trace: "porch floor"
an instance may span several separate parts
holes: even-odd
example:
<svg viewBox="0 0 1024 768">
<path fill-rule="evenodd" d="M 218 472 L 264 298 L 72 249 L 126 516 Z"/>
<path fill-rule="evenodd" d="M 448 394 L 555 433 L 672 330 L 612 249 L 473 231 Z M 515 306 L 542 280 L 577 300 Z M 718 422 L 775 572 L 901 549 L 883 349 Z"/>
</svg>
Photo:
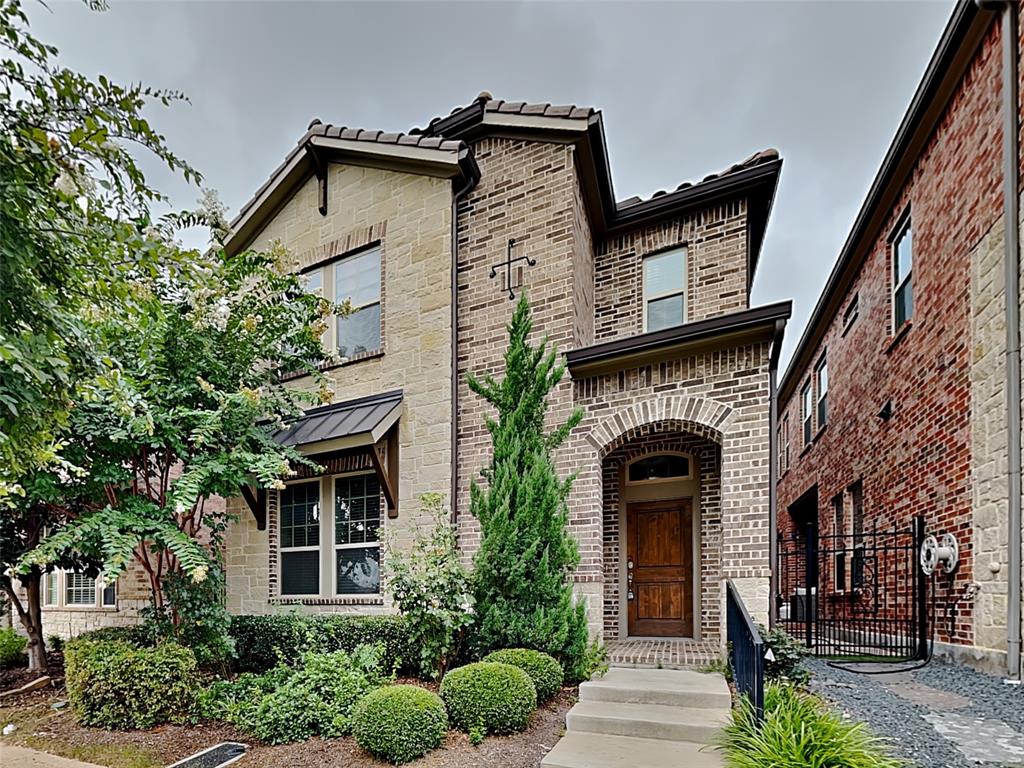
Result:
<svg viewBox="0 0 1024 768">
<path fill-rule="evenodd" d="M 608 663 L 612 666 L 630 667 L 691 668 L 706 666 L 721 657 L 722 653 L 717 639 L 699 640 L 680 638 L 646 638 L 630 637 L 607 641 Z"/>
</svg>

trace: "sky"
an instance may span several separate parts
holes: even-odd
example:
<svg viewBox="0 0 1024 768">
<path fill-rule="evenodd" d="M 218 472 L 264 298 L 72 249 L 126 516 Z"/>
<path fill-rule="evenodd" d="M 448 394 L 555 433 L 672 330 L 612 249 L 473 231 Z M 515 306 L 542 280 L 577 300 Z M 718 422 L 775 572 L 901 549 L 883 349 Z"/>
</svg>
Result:
<svg viewBox="0 0 1024 768">
<path fill-rule="evenodd" d="M 784 166 L 753 289 L 752 306 L 792 298 L 794 306 L 781 358 L 785 367 L 952 10 L 951 0 L 904 2 L 550 2 L 127 2 L 111 0 L 107 12 L 91 12 L 79 1 L 25 2 L 36 36 L 60 48 L 60 63 L 89 75 L 183 91 L 190 101 L 146 114 L 174 150 L 199 170 L 233 215 L 292 148 L 314 116 L 338 125 L 404 132 L 468 103 L 483 89 L 502 99 L 592 106 L 602 110 L 617 199 L 674 188 L 683 181 L 697 181 L 769 146 L 780 150 Z M 150 179 L 178 208 L 195 206 L 199 190 L 149 164 Z"/>
</svg>

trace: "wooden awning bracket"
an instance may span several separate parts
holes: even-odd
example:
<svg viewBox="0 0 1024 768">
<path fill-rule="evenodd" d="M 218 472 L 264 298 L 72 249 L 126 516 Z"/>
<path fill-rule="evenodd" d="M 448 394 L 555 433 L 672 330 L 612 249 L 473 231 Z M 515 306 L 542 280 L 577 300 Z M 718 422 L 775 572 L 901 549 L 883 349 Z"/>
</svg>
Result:
<svg viewBox="0 0 1024 768">
<path fill-rule="evenodd" d="M 266 530 L 266 513 L 267 491 L 261 487 L 255 490 L 248 485 L 241 485 L 241 491 L 242 495 L 253 515 L 257 525 L 257 529 L 261 531 Z"/>
<path fill-rule="evenodd" d="M 329 171 L 327 162 L 317 151 L 311 143 L 307 143 L 305 148 L 308 156 L 313 166 L 315 175 L 318 180 L 318 210 L 322 216 L 326 216 L 328 208 L 327 202 L 328 186 L 328 175 Z"/>
<path fill-rule="evenodd" d="M 398 425 L 396 424 L 374 444 L 369 452 L 370 457 L 377 475 L 380 480 L 387 504 L 389 518 L 396 518 L 398 514 Z"/>
</svg>

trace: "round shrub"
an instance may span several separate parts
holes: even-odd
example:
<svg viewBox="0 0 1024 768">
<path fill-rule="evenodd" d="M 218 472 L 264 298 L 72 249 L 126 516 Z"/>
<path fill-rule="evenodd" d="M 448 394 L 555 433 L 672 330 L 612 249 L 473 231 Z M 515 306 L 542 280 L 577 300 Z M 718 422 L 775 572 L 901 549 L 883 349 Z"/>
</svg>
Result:
<svg viewBox="0 0 1024 768">
<path fill-rule="evenodd" d="M 72 709 L 81 724 L 112 729 L 146 729 L 165 722 L 184 722 L 192 714 L 196 704 L 196 692 L 199 688 L 195 657 L 191 650 L 172 643 L 166 643 L 150 648 L 139 648 L 122 641 L 102 641 L 77 639 L 68 643 L 65 650 L 67 693 Z"/>
<path fill-rule="evenodd" d="M 524 730 L 537 703 L 536 689 L 528 674 L 517 667 L 508 664 L 492 662 L 478 662 L 452 670 L 442 680 L 440 694 L 446 706 L 449 718 L 455 727 L 468 732 L 472 729 L 481 729 L 489 733 L 505 733 Z"/>
<path fill-rule="evenodd" d="M 562 668 L 558 661 L 550 655 L 535 650 L 518 648 L 494 651 L 485 657 L 484 661 L 508 664 L 520 668 L 528 674 L 533 682 L 536 689 L 538 702 L 545 702 L 555 695 L 562 686 L 564 677 Z"/>
<path fill-rule="evenodd" d="M 423 688 L 411 685 L 396 685 L 377 689 L 366 696 L 354 707 L 352 719 L 352 732 L 358 744 L 373 756 L 394 764 L 406 763 L 419 757 L 442 744 L 448 727 L 448 720 L 443 701 L 436 695 Z"/>
</svg>

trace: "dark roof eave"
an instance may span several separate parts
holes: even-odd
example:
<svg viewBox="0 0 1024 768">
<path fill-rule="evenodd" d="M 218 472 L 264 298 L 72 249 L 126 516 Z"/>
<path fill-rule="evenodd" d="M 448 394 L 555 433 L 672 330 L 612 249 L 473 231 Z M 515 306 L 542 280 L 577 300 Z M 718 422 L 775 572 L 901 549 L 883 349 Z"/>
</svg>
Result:
<svg viewBox="0 0 1024 768">
<path fill-rule="evenodd" d="M 743 310 L 662 330 L 614 340 L 566 352 L 567 366 L 571 372 L 577 369 L 609 363 L 618 359 L 656 353 L 674 348 L 708 341 L 723 337 L 763 330 L 776 331 L 776 322 L 787 320 L 791 316 L 792 302 L 785 301 Z"/>
<path fill-rule="evenodd" d="M 998 15 L 990 10 L 979 8 L 975 2 L 958 2 L 879 169 L 840 253 L 798 342 L 785 372 L 781 377 L 778 390 L 780 407 L 792 396 L 800 373 L 806 368 L 838 309 L 837 300 L 844 295 L 866 256 L 866 242 L 874 238 L 930 135 L 990 24 Z"/>
</svg>

